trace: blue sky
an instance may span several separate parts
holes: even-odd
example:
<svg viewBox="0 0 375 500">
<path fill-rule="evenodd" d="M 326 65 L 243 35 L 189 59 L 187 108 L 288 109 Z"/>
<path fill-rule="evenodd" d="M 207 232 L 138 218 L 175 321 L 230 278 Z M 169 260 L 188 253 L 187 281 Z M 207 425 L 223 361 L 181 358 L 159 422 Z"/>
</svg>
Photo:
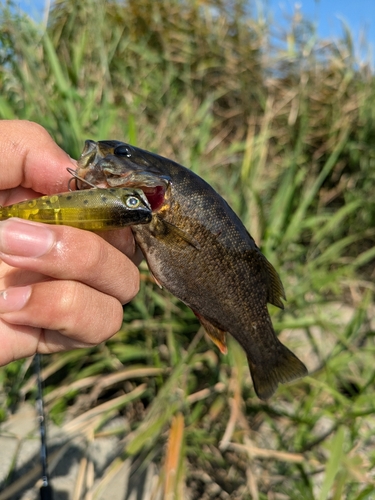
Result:
<svg viewBox="0 0 375 500">
<path fill-rule="evenodd" d="M 296 5 L 300 6 L 302 14 L 316 25 L 317 33 L 320 38 L 329 39 L 341 37 L 343 33 L 343 22 L 349 27 L 352 34 L 354 44 L 358 56 L 373 63 L 375 59 L 375 0 L 274 0 L 266 0 L 268 8 L 272 13 L 273 18 L 275 22 L 280 24 L 285 25 L 283 20 L 292 16 L 295 11 Z"/>
<path fill-rule="evenodd" d="M 343 34 L 342 23 L 343 20 L 350 28 L 358 55 L 363 59 L 368 59 L 373 63 L 375 59 L 375 0 L 258 0 L 253 0 L 248 3 L 259 4 L 265 4 L 270 11 L 274 21 L 282 26 L 285 26 L 285 18 L 290 18 L 295 10 L 296 5 L 300 5 L 303 15 L 315 23 L 319 37 L 326 38 L 339 37 Z M 43 13 L 43 8 L 48 0 L 16 0 L 15 4 L 19 6 L 36 18 L 42 19 Z M 361 35 L 366 34 L 367 45 L 361 44 Z"/>
</svg>

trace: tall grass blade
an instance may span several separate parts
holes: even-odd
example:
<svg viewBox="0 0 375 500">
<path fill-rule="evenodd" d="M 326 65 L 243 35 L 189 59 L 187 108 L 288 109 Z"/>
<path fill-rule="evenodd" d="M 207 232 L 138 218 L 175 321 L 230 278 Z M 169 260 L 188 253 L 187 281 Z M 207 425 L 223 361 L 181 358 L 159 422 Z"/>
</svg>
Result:
<svg viewBox="0 0 375 500">
<path fill-rule="evenodd" d="M 342 426 L 337 429 L 335 436 L 332 438 L 332 443 L 330 449 L 330 456 L 326 468 L 325 475 L 319 497 L 319 500 L 328 500 L 332 486 L 333 486 L 342 461 L 344 457 L 344 447 L 345 431 Z"/>
</svg>

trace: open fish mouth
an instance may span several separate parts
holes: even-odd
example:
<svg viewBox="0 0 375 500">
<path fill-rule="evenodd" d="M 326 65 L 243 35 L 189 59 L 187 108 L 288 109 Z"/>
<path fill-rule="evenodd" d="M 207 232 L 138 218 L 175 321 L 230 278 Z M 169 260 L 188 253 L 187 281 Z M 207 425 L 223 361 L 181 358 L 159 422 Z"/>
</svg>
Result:
<svg viewBox="0 0 375 500">
<path fill-rule="evenodd" d="M 164 203 L 166 190 L 166 186 L 161 186 L 149 187 L 141 186 L 138 188 L 143 191 L 150 205 L 153 212 L 157 212 L 161 207 Z"/>
</svg>

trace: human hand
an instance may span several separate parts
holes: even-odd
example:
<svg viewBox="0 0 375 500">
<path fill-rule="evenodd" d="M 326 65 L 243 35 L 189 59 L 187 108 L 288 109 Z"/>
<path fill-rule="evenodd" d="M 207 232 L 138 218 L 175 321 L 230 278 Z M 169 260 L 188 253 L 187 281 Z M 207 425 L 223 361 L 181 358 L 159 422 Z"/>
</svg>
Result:
<svg viewBox="0 0 375 500">
<path fill-rule="evenodd" d="M 122 305 L 134 297 L 139 288 L 139 275 L 137 267 L 130 259 L 137 260 L 135 243 L 130 228 L 105 233 L 106 240 L 96 234 L 70 227 L 46 225 L 19 219 L 9 219 L 0 223 L 0 366 L 35 353 L 49 353 L 99 344 L 117 332 L 121 326 L 123 315 Z M 66 191 L 70 176 L 66 169 L 76 163 L 57 146 L 45 130 L 35 123 L 23 121 L 0 121 L 0 205 L 9 205 L 25 199 Z"/>
</svg>

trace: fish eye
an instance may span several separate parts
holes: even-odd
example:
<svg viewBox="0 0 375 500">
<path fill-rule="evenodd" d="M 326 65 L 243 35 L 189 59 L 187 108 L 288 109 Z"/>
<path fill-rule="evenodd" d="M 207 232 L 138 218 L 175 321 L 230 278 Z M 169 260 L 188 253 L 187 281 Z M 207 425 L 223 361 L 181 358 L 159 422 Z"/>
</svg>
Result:
<svg viewBox="0 0 375 500">
<path fill-rule="evenodd" d="M 125 202 L 127 207 L 130 208 L 137 208 L 140 204 L 140 200 L 134 196 L 128 196 Z"/>
<path fill-rule="evenodd" d="M 129 147 L 122 145 L 117 147 L 114 150 L 114 154 L 117 156 L 122 156 L 131 157 L 131 152 L 129 148 Z"/>
</svg>

